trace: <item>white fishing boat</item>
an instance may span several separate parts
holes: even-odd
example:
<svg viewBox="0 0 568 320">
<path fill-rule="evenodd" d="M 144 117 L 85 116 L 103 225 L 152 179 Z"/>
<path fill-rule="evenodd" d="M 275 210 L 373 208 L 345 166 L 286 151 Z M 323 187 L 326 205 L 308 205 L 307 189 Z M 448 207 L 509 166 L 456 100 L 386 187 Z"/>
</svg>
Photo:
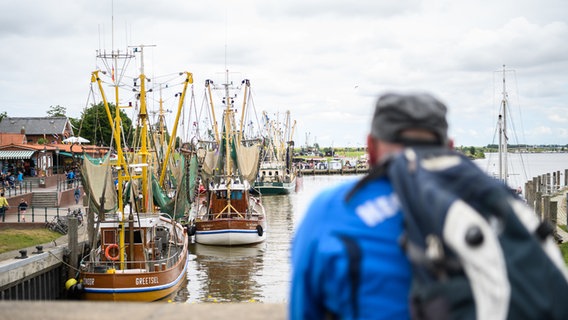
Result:
<svg viewBox="0 0 568 320">
<path fill-rule="evenodd" d="M 280 128 L 278 120 L 269 120 L 265 112 L 263 119 L 265 119 L 264 130 L 265 131 L 261 154 L 260 166 L 257 178 L 254 182 L 252 192 L 256 194 L 267 195 L 277 195 L 288 194 L 296 190 L 297 170 L 292 163 L 292 158 L 294 143 L 292 139 L 295 123 L 291 126 L 290 115 L 290 111 L 287 110 L 284 128 Z"/>
<path fill-rule="evenodd" d="M 243 245 L 263 242 L 267 236 L 267 222 L 265 210 L 259 198 L 255 197 L 250 193 L 251 183 L 257 175 L 259 163 L 259 142 L 244 139 L 243 121 L 250 83 L 247 79 L 242 82 L 244 91 L 242 116 L 240 124 L 235 121 L 235 112 L 234 97 L 230 92 L 231 86 L 227 70 L 226 81 L 220 88 L 224 91 L 223 102 L 225 106 L 223 111 L 221 132 L 219 136 L 215 120 L 213 124 L 215 147 L 208 151 L 204 157 L 201 181 L 205 190 L 200 197 L 195 222 L 191 230 L 197 243 L 211 245 Z M 209 93 L 209 102 L 212 114 L 215 114 L 214 104 L 211 92 L 213 81 L 206 81 L 206 87 Z"/>
</svg>

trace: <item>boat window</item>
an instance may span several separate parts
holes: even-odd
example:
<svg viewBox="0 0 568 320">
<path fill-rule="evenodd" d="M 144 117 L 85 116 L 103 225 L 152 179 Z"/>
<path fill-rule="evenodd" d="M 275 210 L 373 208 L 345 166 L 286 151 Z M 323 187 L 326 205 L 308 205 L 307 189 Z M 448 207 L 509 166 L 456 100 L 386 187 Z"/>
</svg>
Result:
<svg viewBox="0 0 568 320">
<path fill-rule="evenodd" d="M 117 242 L 116 239 L 116 234 L 115 230 L 104 230 L 103 233 L 103 244 L 112 244 Z"/>
<path fill-rule="evenodd" d="M 142 230 L 138 229 L 134 231 L 134 243 L 142 243 L 142 236 L 141 231 Z M 130 240 L 128 231 L 126 231 L 125 243 L 130 243 Z"/>
<path fill-rule="evenodd" d="M 240 200 L 242 199 L 242 191 L 233 191 L 231 194 L 231 199 Z"/>
</svg>

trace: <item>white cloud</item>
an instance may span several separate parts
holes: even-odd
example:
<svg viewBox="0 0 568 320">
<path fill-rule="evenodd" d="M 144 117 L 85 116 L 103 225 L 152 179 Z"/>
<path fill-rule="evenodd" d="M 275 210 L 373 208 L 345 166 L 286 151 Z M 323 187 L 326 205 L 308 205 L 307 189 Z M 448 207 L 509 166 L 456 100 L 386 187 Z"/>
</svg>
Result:
<svg viewBox="0 0 568 320">
<path fill-rule="evenodd" d="M 377 95 L 387 90 L 431 91 L 449 106 L 450 133 L 459 145 L 485 145 L 493 142 L 501 90 L 500 65 L 516 71 L 507 73 L 507 86 L 514 109 L 521 113 L 518 128 L 530 143 L 567 143 L 565 127 L 568 111 L 567 74 L 568 68 L 568 33 L 567 2 L 552 0 L 545 5 L 536 0 L 506 1 L 440 1 L 424 0 L 348 2 L 344 0 L 282 1 L 210 1 L 206 3 L 175 1 L 160 3 L 149 1 L 114 1 L 114 42 L 111 36 L 111 1 L 78 1 L 61 3 L 57 1 L 3 1 L 0 15 L 0 71 L 0 111 L 6 110 L 10 116 L 44 115 L 50 105 L 65 105 L 70 116 L 78 117 L 88 101 L 90 72 L 103 65 L 95 59 L 96 49 L 125 49 L 127 45 L 157 45 L 146 50 L 146 72 L 151 78 L 186 70 L 194 74 L 195 99 L 201 108 L 204 79 L 219 78 L 227 67 L 236 81 L 246 78 L 251 80 L 256 109 L 274 113 L 289 110 L 297 121 L 296 135 L 297 145 L 305 142 L 307 134 L 322 146 L 363 145 Z"/>
</svg>

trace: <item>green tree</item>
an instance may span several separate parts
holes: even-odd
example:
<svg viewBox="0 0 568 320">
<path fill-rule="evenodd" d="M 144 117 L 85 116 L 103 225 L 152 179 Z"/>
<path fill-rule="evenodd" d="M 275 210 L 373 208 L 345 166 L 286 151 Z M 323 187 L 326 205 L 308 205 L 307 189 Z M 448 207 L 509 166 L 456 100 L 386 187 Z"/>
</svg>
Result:
<svg viewBox="0 0 568 320">
<path fill-rule="evenodd" d="M 6 111 L 2 112 L 0 114 L 0 122 L 5 118 L 9 117 L 8 116 Z"/>
<path fill-rule="evenodd" d="M 47 112 L 48 116 L 51 117 L 66 117 L 66 108 L 59 105 L 55 106 L 50 106 L 48 111 Z"/>
<path fill-rule="evenodd" d="M 470 154 L 471 156 L 475 156 L 476 152 L 476 150 L 474 146 L 471 146 L 469 149 Z"/>
<path fill-rule="evenodd" d="M 80 120 L 73 119 L 71 122 L 76 129 L 76 134 L 91 141 L 92 144 L 107 146 L 111 143 L 115 146 L 112 136 L 112 128 L 109 122 L 107 114 L 103 103 L 101 102 L 92 106 L 83 112 Z M 122 124 L 122 133 L 126 135 L 126 141 L 129 146 L 131 142 L 132 124 L 131 120 L 121 109 L 120 116 Z M 109 103 L 110 112 L 114 120 L 116 110 L 114 104 Z"/>
</svg>

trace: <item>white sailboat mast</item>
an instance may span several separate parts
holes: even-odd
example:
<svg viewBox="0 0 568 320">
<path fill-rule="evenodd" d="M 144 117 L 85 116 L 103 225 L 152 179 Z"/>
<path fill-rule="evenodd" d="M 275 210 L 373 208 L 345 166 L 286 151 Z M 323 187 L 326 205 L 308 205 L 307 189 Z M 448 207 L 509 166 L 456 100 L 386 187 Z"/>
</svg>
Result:
<svg viewBox="0 0 568 320">
<path fill-rule="evenodd" d="M 503 75 L 502 79 L 503 85 L 502 98 L 499 119 L 499 179 L 507 184 L 508 176 L 508 161 L 507 157 L 508 153 L 507 118 L 508 97 L 506 89 L 505 69 L 505 65 L 503 65 Z"/>
</svg>

